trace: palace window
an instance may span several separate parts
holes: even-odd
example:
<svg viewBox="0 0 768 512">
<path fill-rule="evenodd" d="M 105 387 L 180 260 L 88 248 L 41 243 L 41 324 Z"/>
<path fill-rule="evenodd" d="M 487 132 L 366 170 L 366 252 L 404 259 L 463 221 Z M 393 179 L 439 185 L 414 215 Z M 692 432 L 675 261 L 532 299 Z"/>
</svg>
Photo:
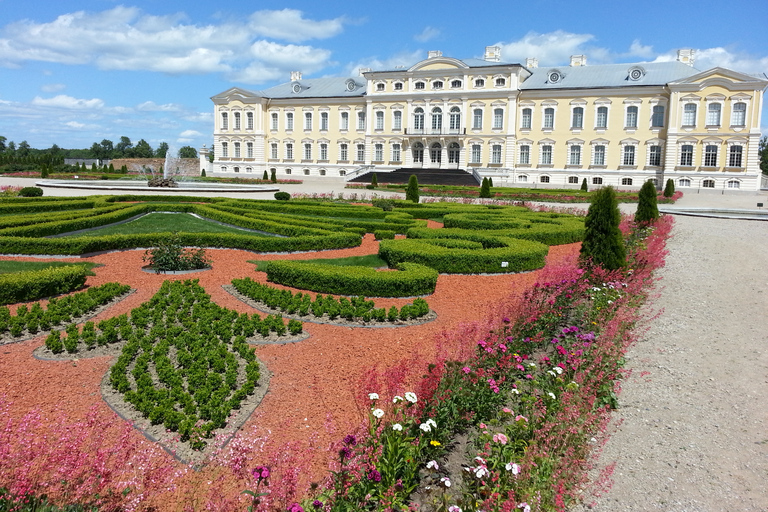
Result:
<svg viewBox="0 0 768 512">
<path fill-rule="evenodd" d="M 394 111 L 393 114 L 393 130 L 401 130 L 402 128 L 402 112 L 400 111 Z"/>
<path fill-rule="evenodd" d="M 628 128 L 637 128 L 638 110 L 637 106 L 632 105 L 627 107 L 625 127 Z"/>
<path fill-rule="evenodd" d="M 323 131 L 327 131 L 329 128 L 329 116 L 328 112 L 322 112 L 321 115 L 321 124 L 320 129 Z"/>
<path fill-rule="evenodd" d="M 706 179 L 702 181 L 702 187 L 705 188 L 715 188 L 715 181 L 711 179 Z"/>
<path fill-rule="evenodd" d="M 361 111 L 357 113 L 357 130 L 365 130 L 366 128 L 366 117 L 365 112 Z"/>
<path fill-rule="evenodd" d="M 340 122 L 340 130 L 345 131 L 349 130 L 349 113 L 347 112 L 343 112 L 341 113 Z"/>
<path fill-rule="evenodd" d="M 450 111 L 449 121 L 450 125 L 450 130 L 454 132 L 460 130 L 461 122 L 461 115 L 459 107 L 452 107 Z"/>
<path fill-rule="evenodd" d="M 304 130 L 311 131 L 312 129 L 312 113 L 310 112 L 306 112 L 305 115 Z"/>
<path fill-rule="evenodd" d="M 418 142 L 413 145 L 412 150 L 413 162 L 418 163 L 423 162 L 424 152 L 424 145 L 420 142 Z"/>
<path fill-rule="evenodd" d="M 485 80 L 480 78 L 476 79 L 475 78 L 474 85 L 477 88 L 481 88 L 485 86 Z"/>
<path fill-rule="evenodd" d="M 417 82 L 414 84 L 414 88 L 417 90 L 421 90 L 425 89 L 425 83 L 423 82 Z"/>
<path fill-rule="evenodd" d="M 519 147 L 519 163 L 524 165 L 530 164 L 530 146 L 524 145 Z"/>
<path fill-rule="evenodd" d="M 274 112 L 271 115 L 271 130 L 278 130 L 278 113 Z"/>
<path fill-rule="evenodd" d="M 483 110 L 479 108 L 473 110 L 473 129 L 482 129 L 483 115 Z"/>
<path fill-rule="evenodd" d="M 326 143 L 321 143 L 320 146 L 320 160 L 324 161 L 328 160 L 328 144 Z"/>
<path fill-rule="evenodd" d="M 271 143 L 270 146 L 270 158 L 273 159 L 278 159 L 278 144 L 276 143 Z"/>
<path fill-rule="evenodd" d="M 414 130 L 424 130 L 424 110 L 419 107 L 414 110 Z"/>
<path fill-rule="evenodd" d="M 738 145 L 734 145 L 730 147 L 729 154 L 729 167 L 742 167 L 742 156 L 743 150 L 742 146 Z"/>
<path fill-rule="evenodd" d="M 622 178 L 621 181 L 621 185 L 626 186 L 632 186 L 633 182 L 632 178 Z"/>
<path fill-rule="evenodd" d="M 443 89 L 443 82 L 441 81 L 434 81 L 432 84 L 432 88 L 435 89 Z"/>
<path fill-rule="evenodd" d="M 471 163 L 477 164 L 481 163 L 481 145 L 479 144 L 473 144 L 471 147 Z"/>
<path fill-rule="evenodd" d="M 661 105 L 654 105 L 652 111 L 651 127 L 663 127 L 664 123 L 665 107 Z"/>
<path fill-rule="evenodd" d="M 236 130 L 240 130 L 241 128 L 241 114 L 237 111 L 234 115 L 234 129 Z"/>
<path fill-rule="evenodd" d="M 246 154 L 247 158 L 253 158 L 253 152 L 254 146 L 252 142 L 248 142 L 246 145 Z"/>
<path fill-rule="evenodd" d="M 348 144 L 344 143 L 343 142 L 340 146 L 340 153 L 339 160 L 342 161 L 348 161 Z"/>
<path fill-rule="evenodd" d="M 288 112 L 287 114 L 286 112 L 286 129 L 287 131 L 291 131 L 293 130 L 293 126 L 294 116 L 292 112 Z"/>
<path fill-rule="evenodd" d="M 462 86 L 462 81 L 460 80 L 455 80 L 451 81 L 451 88 L 455 88 L 454 89 L 463 87 Z"/>
<path fill-rule="evenodd" d="M 684 105 L 683 118 L 683 126 L 688 126 L 692 127 L 696 125 L 697 104 L 692 103 L 688 103 Z"/>
<path fill-rule="evenodd" d="M 541 148 L 541 164 L 546 165 L 552 165 L 552 145 L 542 145 Z"/>
<path fill-rule="evenodd" d="M 223 142 L 222 145 L 222 157 L 226 158 L 229 156 L 228 153 L 228 144 L 227 142 Z"/>
<path fill-rule="evenodd" d="M 544 129 L 553 129 L 554 123 L 554 112 L 555 114 L 554 108 L 549 107 L 549 108 L 544 109 L 543 126 Z"/>
<path fill-rule="evenodd" d="M 393 144 L 391 153 L 392 155 L 392 161 L 396 162 L 400 162 L 401 160 L 401 146 L 398 142 L 398 144 Z"/>
<path fill-rule="evenodd" d="M 543 183 L 550 183 L 550 177 L 548 176 L 541 176 L 540 178 L 540 182 Z"/>
<path fill-rule="evenodd" d="M 661 150 L 661 146 L 656 145 L 650 146 L 649 161 L 649 166 L 661 166 L 661 157 L 662 153 Z"/>
<path fill-rule="evenodd" d="M 569 176 L 568 179 L 568 183 L 571 184 L 577 184 L 579 183 L 579 179 L 578 176 Z"/>
<path fill-rule="evenodd" d="M 359 161 L 365 161 L 365 145 L 363 144 L 357 144 L 356 147 L 356 160 Z"/>
<path fill-rule="evenodd" d="M 286 160 L 293 160 L 293 144 L 291 143 L 286 143 Z"/>
<path fill-rule="evenodd" d="M 455 164 L 459 163 L 459 156 L 461 147 L 460 147 L 458 142 L 451 142 L 448 146 L 448 163 Z"/>
<path fill-rule="evenodd" d="M 704 162 L 703 166 L 710 167 L 716 167 L 718 163 L 718 147 L 715 145 L 708 145 L 705 147 Z"/>
<path fill-rule="evenodd" d="M 607 128 L 608 114 L 608 107 L 602 106 L 597 108 L 596 128 Z"/>
<path fill-rule="evenodd" d="M 376 90 L 379 91 L 384 91 L 385 89 L 385 84 L 383 83 L 378 83 L 376 86 Z"/>
<path fill-rule="evenodd" d="M 376 112 L 375 125 L 375 129 L 378 130 L 383 130 L 384 128 L 384 112 L 382 111 L 378 111 Z"/>
<path fill-rule="evenodd" d="M 606 147 L 603 145 L 596 145 L 593 149 L 593 165 L 600 166 L 605 166 L 605 153 Z"/>
<path fill-rule="evenodd" d="M 623 164 L 621 165 L 628 166 L 635 166 L 635 146 L 625 146 L 623 153 Z"/>
<path fill-rule="evenodd" d="M 678 186 L 683 187 L 689 187 L 691 186 L 691 182 L 690 179 L 684 178 L 682 178 L 678 180 Z"/>
<path fill-rule="evenodd" d="M 592 180 L 592 184 L 595 185 L 601 185 L 603 184 L 603 180 L 602 177 L 593 177 Z"/>
<path fill-rule="evenodd" d="M 253 130 L 254 128 L 254 117 L 252 112 L 248 112 L 246 115 L 247 121 L 247 130 Z"/>
<path fill-rule="evenodd" d="M 394 85 L 394 90 L 399 91 L 401 91 L 403 88 L 403 83 L 401 82 L 396 82 Z"/>
<path fill-rule="evenodd" d="M 502 129 L 503 127 L 503 114 L 504 112 L 502 108 L 496 108 L 495 110 L 494 108 L 493 127 L 495 129 Z"/>
<path fill-rule="evenodd" d="M 727 187 L 731 189 L 739 189 L 740 187 L 740 182 L 737 180 L 729 180 L 727 183 Z"/>
<path fill-rule="evenodd" d="M 305 143 L 304 146 L 304 160 L 311 160 L 312 158 L 312 144 L 310 143 Z"/>
<path fill-rule="evenodd" d="M 502 160 L 502 145 L 497 144 L 492 145 L 491 164 L 501 164 Z"/>
<path fill-rule="evenodd" d="M 574 107 L 572 115 L 572 120 L 571 129 L 581 129 L 583 126 L 583 107 Z"/>
<path fill-rule="evenodd" d="M 384 160 L 383 155 L 383 144 L 378 143 L 374 145 L 374 160 L 377 161 L 382 161 Z"/>
<path fill-rule="evenodd" d="M 228 130 L 228 112 L 227 114 L 226 112 L 221 114 L 221 122 L 222 130 Z"/>
<path fill-rule="evenodd" d="M 521 120 L 521 129 L 531 129 L 532 123 L 532 109 L 528 108 L 522 109 Z"/>
<path fill-rule="evenodd" d="M 440 132 L 442 129 L 442 110 L 439 108 L 433 108 L 431 115 L 431 120 L 432 128 L 433 132 Z"/>
<path fill-rule="evenodd" d="M 680 162 L 680 166 L 689 166 L 687 167 L 693 166 L 693 152 L 694 148 L 693 145 L 681 145 Z"/>
<path fill-rule="evenodd" d="M 746 122 L 746 103 L 738 102 L 733 104 L 731 123 L 732 126 L 745 126 Z"/>
<path fill-rule="evenodd" d="M 581 165 L 581 146 L 575 145 L 571 145 L 569 155 L 569 165 Z"/>
<path fill-rule="evenodd" d="M 502 87 L 505 86 L 506 82 L 505 78 L 497 78 L 495 81 L 495 85 L 498 87 Z"/>
<path fill-rule="evenodd" d="M 236 158 L 240 158 L 241 156 L 241 146 L 240 142 L 235 142 L 234 145 L 234 157 Z"/>
<path fill-rule="evenodd" d="M 707 119 L 706 126 L 720 126 L 721 103 L 712 103 L 708 105 L 707 115 Z"/>
</svg>

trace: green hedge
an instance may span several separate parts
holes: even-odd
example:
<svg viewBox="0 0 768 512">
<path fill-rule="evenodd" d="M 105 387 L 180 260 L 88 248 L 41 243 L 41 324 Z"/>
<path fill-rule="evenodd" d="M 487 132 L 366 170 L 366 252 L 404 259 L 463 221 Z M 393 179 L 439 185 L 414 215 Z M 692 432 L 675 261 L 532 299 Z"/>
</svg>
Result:
<svg viewBox="0 0 768 512">
<path fill-rule="evenodd" d="M 396 266 L 398 271 L 378 271 L 370 267 L 354 266 L 337 266 L 297 261 L 277 260 L 266 262 L 261 268 L 266 271 L 269 281 L 300 289 L 333 294 L 355 296 L 359 295 L 379 297 L 402 297 L 433 294 L 439 274 L 431 268 L 408 262 L 402 262 Z"/>
<path fill-rule="evenodd" d="M 45 201 L 44 198 L 26 198 L 29 202 L 9 203 L 2 201 L 0 203 L 0 215 L 5 214 L 31 213 L 82 209 L 92 209 L 97 202 L 93 200 L 65 201 Z"/>
<path fill-rule="evenodd" d="M 7 274 L 0 274 L 0 304 L 4 305 L 30 301 L 53 296 L 69 292 L 84 286 L 88 272 L 85 267 L 78 265 L 51 268 L 35 271 L 30 271 Z"/>
<path fill-rule="evenodd" d="M 422 239 L 382 240 L 379 247 L 379 256 L 393 266 L 406 262 L 413 262 L 430 267 L 441 273 L 466 273 L 464 274 L 515 272 L 528 271 L 543 267 L 549 247 L 536 241 L 499 237 L 488 237 L 488 241 L 500 246 L 480 249 L 476 246 L 469 248 L 445 246 L 452 245 L 444 240 L 426 238 Z"/>
</svg>

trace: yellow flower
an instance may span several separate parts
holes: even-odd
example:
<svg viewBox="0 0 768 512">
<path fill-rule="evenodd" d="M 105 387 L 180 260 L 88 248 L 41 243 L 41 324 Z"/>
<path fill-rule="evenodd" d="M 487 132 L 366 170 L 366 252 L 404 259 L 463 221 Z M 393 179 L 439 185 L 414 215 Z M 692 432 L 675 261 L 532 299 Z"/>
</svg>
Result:
<svg viewBox="0 0 768 512">
<path fill-rule="evenodd" d="M 433 441 L 430 441 L 430 445 L 435 446 L 440 446 L 441 444 L 441 443 L 435 440 L 431 440 Z"/>
</svg>

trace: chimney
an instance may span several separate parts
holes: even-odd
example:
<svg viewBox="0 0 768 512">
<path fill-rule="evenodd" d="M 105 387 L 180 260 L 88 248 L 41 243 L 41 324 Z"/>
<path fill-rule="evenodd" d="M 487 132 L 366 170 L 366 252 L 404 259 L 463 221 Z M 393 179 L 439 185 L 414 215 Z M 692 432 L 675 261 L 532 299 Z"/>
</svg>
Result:
<svg viewBox="0 0 768 512">
<path fill-rule="evenodd" d="M 677 61 L 684 63 L 690 66 L 694 66 L 694 61 L 695 49 L 679 49 L 677 52 Z"/>
<path fill-rule="evenodd" d="M 442 51 L 437 50 L 433 50 L 428 52 L 428 59 L 432 59 L 434 58 L 441 57 L 442 55 Z"/>
<path fill-rule="evenodd" d="M 372 68 L 368 67 L 362 67 L 358 69 L 359 76 L 363 77 L 365 72 L 366 73 L 367 73 L 372 71 Z"/>
<path fill-rule="evenodd" d="M 538 66 L 538 59 L 529 57 L 530 58 L 526 58 L 525 63 L 525 67 L 530 69 L 537 68 Z"/>
<path fill-rule="evenodd" d="M 586 66 L 587 64 L 587 59 L 586 55 L 572 55 L 570 61 L 570 67 Z"/>
<path fill-rule="evenodd" d="M 299 71 L 291 71 L 290 76 L 290 80 L 293 81 L 300 81 L 302 78 L 302 73 Z"/>
<path fill-rule="evenodd" d="M 501 51 L 500 47 L 496 46 L 486 46 L 485 49 L 484 60 L 491 62 L 500 62 L 501 58 Z"/>
</svg>

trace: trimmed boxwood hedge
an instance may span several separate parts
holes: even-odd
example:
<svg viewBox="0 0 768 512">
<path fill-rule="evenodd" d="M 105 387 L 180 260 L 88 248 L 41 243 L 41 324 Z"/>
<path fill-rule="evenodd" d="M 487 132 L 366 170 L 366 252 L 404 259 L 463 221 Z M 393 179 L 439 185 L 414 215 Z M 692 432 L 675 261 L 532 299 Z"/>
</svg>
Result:
<svg viewBox="0 0 768 512">
<path fill-rule="evenodd" d="M 387 240 L 380 241 L 379 256 L 393 266 L 408 262 L 413 262 L 428 266 L 442 273 L 463 273 L 467 274 L 486 273 L 516 272 L 533 270 L 544 266 L 549 247 L 541 243 L 533 241 L 501 237 L 488 238 L 488 242 L 493 243 L 496 247 L 489 247 L 481 242 L 484 248 L 446 247 L 446 240 L 425 238 L 421 239 Z"/>
<path fill-rule="evenodd" d="M 409 262 L 403 262 L 395 266 L 398 271 L 378 271 L 370 267 L 356 266 L 339 266 L 297 261 L 277 260 L 264 263 L 259 268 L 266 271 L 269 281 L 296 288 L 323 293 L 354 296 L 361 295 L 372 297 L 404 297 L 433 294 L 439 273 L 429 267 Z"/>
<path fill-rule="evenodd" d="M 73 266 L 54 267 L 41 270 L 20 272 L 5 274 L 0 274 L 0 305 L 11 304 L 30 301 L 70 292 L 84 286 L 89 271 L 81 265 L 71 265 Z"/>
</svg>

